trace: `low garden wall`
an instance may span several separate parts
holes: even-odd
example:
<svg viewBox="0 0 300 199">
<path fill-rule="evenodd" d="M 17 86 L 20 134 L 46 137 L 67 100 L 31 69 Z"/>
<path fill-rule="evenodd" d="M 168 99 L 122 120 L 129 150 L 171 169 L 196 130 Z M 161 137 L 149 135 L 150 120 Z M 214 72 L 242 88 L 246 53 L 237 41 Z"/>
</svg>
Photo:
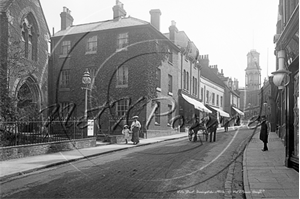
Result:
<svg viewBox="0 0 300 199">
<path fill-rule="evenodd" d="M 86 138 L 73 140 L 54 142 L 42 143 L 38 144 L 22 145 L 6 147 L 1 147 L 0 150 L 0 161 L 12 159 L 21 158 L 29 156 L 33 156 L 37 155 L 53 153 L 61 151 L 65 151 L 69 150 L 85 148 L 94 147 L 96 146 L 96 137 L 92 137 L 90 138 Z"/>
</svg>

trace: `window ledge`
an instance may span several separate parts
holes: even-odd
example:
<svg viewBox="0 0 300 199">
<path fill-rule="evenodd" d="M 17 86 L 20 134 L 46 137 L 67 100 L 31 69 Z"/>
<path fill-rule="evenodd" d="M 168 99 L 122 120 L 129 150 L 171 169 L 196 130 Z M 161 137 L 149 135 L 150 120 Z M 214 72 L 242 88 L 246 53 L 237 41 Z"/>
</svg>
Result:
<svg viewBox="0 0 300 199">
<path fill-rule="evenodd" d="M 127 51 L 128 51 L 128 48 L 127 47 L 123 47 L 125 48 L 116 49 L 116 52 Z"/>
<path fill-rule="evenodd" d="M 69 55 L 65 55 L 61 54 L 60 56 L 59 54 L 59 58 L 67 58 L 72 56 L 68 54 Z"/>
<path fill-rule="evenodd" d="M 96 54 L 97 54 L 97 51 L 87 51 L 85 54 L 85 55 Z"/>
<path fill-rule="evenodd" d="M 168 95 L 173 96 L 173 93 L 172 92 L 168 92 Z"/>
<path fill-rule="evenodd" d="M 157 87 L 156 90 L 157 91 L 161 92 L 161 88 Z"/>
</svg>

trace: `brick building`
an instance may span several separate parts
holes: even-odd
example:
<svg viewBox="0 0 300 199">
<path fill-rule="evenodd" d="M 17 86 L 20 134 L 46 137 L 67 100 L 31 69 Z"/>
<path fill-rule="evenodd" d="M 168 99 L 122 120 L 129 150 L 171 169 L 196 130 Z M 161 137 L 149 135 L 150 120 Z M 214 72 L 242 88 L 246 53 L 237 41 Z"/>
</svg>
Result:
<svg viewBox="0 0 300 199">
<path fill-rule="evenodd" d="M 28 111 L 34 109 L 38 111 L 44 108 L 48 105 L 48 88 L 47 84 L 48 76 L 48 48 L 50 37 L 49 31 L 40 2 L 39 0 L 24 0 L 20 1 L 12 0 L 0 0 L 0 47 L 1 87 L 1 95 L 8 95 L 15 99 L 16 99 L 16 105 L 20 108 L 27 108 Z M 8 115 L 1 115 L 5 118 Z"/>
<path fill-rule="evenodd" d="M 126 12 L 122 3 L 118 1 L 113 8 L 113 18 L 105 21 L 77 25 L 73 25 L 73 18 L 68 8 L 64 8 L 61 14 L 61 30 L 54 34 L 52 38 L 52 45 L 53 53 L 51 57 L 51 66 L 49 70 L 49 104 L 59 104 L 62 113 L 74 106 L 71 116 L 78 118 L 84 116 L 84 85 L 81 81 L 84 71 L 89 70 L 92 80 L 88 97 L 88 119 L 95 119 L 98 126 L 105 134 L 120 134 L 122 126 L 126 123 L 131 124 L 131 116 L 138 115 L 143 128 L 143 136 L 150 137 L 174 132 L 170 127 L 170 119 L 179 113 L 177 109 L 171 114 L 159 117 L 159 113 L 166 113 L 171 109 L 173 102 L 176 104 L 178 86 L 177 81 L 179 75 L 177 67 L 179 60 L 180 49 L 159 31 L 161 11 L 157 9 L 150 11 L 151 23 L 132 17 L 126 17 Z M 167 99 L 154 100 L 158 97 Z M 154 114 L 153 120 L 149 119 Z"/>
<path fill-rule="evenodd" d="M 180 48 L 180 52 L 179 61 L 177 66 L 178 76 L 178 95 L 179 115 L 183 117 L 185 121 L 184 122 L 187 126 L 194 122 L 195 115 L 201 118 L 207 113 L 213 112 L 209 110 L 200 99 L 201 75 L 201 69 L 199 51 L 197 47 L 184 31 L 180 31 L 177 29 L 175 21 L 171 21 L 173 22 L 169 28 L 169 33 L 165 34 L 172 42 Z M 181 131 L 184 131 L 184 126 L 182 126 Z"/>
</svg>

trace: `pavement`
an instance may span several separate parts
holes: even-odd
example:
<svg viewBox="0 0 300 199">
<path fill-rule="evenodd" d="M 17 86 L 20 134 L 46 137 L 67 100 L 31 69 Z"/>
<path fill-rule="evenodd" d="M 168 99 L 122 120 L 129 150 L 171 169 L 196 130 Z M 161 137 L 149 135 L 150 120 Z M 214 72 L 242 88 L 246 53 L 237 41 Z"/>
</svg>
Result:
<svg viewBox="0 0 300 199">
<path fill-rule="evenodd" d="M 255 134 L 250 142 L 244 151 L 243 168 L 244 187 L 246 196 L 247 199 L 270 198 L 299 198 L 299 173 L 293 169 L 285 167 L 285 149 L 284 145 L 282 141 L 275 132 L 270 132 L 268 140 L 268 151 L 262 151 L 263 143 L 259 139 L 259 130 L 258 128 Z"/>
<path fill-rule="evenodd" d="M 268 198 L 299 198 L 299 174 L 295 170 L 288 168 L 284 165 L 285 153 L 284 145 L 276 133 L 271 132 L 269 136 L 269 151 L 261 152 L 262 144 L 258 137 L 259 128 L 250 142 L 244 152 L 243 169 L 245 194 L 247 199 Z M 145 139 L 141 139 L 139 145 L 125 144 L 102 144 L 99 141 L 97 147 L 86 148 L 49 154 L 28 157 L 3 161 L 0 162 L 0 181 L 4 181 L 10 178 L 33 172 L 39 170 L 74 161 L 113 152 L 123 150 L 134 147 L 138 147 L 160 142 L 187 137 L 187 132 L 172 135 Z M 218 128 L 217 132 L 223 132 L 224 128 Z M 229 127 L 230 131 L 239 127 Z"/>
</svg>

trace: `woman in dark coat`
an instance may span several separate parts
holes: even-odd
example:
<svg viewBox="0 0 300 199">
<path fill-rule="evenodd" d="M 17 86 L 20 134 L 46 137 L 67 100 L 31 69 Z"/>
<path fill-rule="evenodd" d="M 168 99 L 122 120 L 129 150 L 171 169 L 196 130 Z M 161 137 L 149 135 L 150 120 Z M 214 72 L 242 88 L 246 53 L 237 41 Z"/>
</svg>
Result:
<svg viewBox="0 0 300 199">
<path fill-rule="evenodd" d="M 260 140 L 264 143 L 264 147 L 263 147 L 262 151 L 268 151 L 267 142 L 268 144 L 268 127 L 267 122 L 265 116 L 262 116 L 262 120 L 260 126 L 261 124 L 260 137 L 259 135 Z"/>
</svg>

